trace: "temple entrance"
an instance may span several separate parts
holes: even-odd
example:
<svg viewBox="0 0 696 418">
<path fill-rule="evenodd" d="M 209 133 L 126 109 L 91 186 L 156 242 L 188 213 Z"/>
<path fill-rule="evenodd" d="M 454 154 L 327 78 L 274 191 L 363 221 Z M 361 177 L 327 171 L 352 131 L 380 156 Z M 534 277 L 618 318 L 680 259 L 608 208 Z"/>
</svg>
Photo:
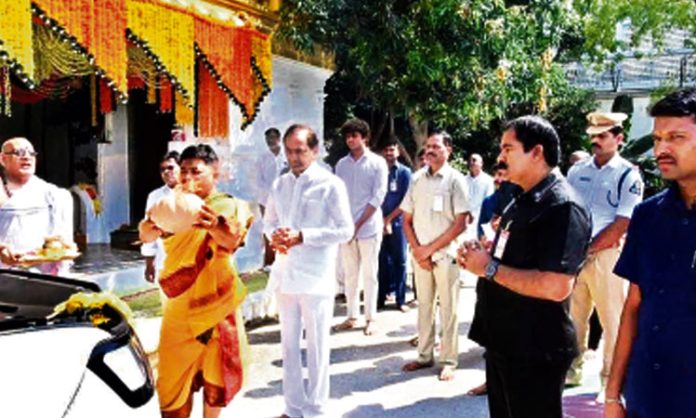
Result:
<svg viewBox="0 0 696 418">
<path fill-rule="evenodd" d="M 168 142 L 171 138 L 171 132 L 174 125 L 174 113 L 162 113 L 158 111 L 157 105 L 146 103 L 146 92 L 142 90 L 132 90 L 130 93 L 128 109 L 128 140 L 130 191 L 130 219 L 133 224 L 139 222 L 144 216 L 147 195 L 152 191 L 162 185 L 159 169 L 159 162 L 168 150 Z"/>
</svg>

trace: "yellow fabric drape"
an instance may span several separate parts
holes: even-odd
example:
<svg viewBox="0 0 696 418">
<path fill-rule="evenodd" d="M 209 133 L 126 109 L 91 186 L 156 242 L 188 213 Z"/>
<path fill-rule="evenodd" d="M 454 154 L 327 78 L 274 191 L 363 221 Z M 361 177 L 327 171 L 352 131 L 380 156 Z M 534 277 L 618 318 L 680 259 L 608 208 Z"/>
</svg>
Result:
<svg viewBox="0 0 696 418">
<path fill-rule="evenodd" d="M 7 55 L 6 59 L 13 61 L 22 66 L 21 73 L 33 80 L 35 68 L 34 62 L 33 47 L 31 3 L 29 0 L 0 0 L 0 14 L 3 20 L 0 26 L 0 52 Z"/>
<path fill-rule="evenodd" d="M 170 297 L 165 305 L 160 336 L 159 356 L 160 360 L 157 387 L 161 408 L 166 416 L 176 416 L 191 407 L 191 393 L 203 385 L 206 402 L 213 406 L 223 406 L 240 390 L 243 378 L 243 363 L 246 343 L 242 319 L 238 308 L 246 295 L 246 290 L 232 266 L 230 252 L 217 246 L 205 230 L 193 229 L 165 239 L 166 258 L 160 281 L 163 289 Z M 207 205 L 227 218 L 231 224 L 249 225 L 253 218 L 247 204 L 222 194 L 217 194 L 205 200 Z"/>
</svg>

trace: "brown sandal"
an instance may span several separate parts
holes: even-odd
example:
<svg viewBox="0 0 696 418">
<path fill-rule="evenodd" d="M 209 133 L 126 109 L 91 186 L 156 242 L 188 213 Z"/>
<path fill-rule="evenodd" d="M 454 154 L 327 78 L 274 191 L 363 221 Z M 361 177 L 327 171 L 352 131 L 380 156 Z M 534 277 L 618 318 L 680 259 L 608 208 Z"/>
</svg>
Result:
<svg viewBox="0 0 696 418">
<path fill-rule="evenodd" d="M 333 329 L 336 332 L 338 332 L 350 330 L 356 328 L 356 323 L 357 321 L 353 319 L 346 319 L 345 321 L 339 324 L 334 326 Z"/>
<path fill-rule="evenodd" d="M 434 363 L 433 361 L 424 363 L 416 361 L 412 361 L 412 362 L 407 363 L 401 368 L 405 372 L 410 372 L 415 371 L 426 368 L 433 367 Z"/>
</svg>

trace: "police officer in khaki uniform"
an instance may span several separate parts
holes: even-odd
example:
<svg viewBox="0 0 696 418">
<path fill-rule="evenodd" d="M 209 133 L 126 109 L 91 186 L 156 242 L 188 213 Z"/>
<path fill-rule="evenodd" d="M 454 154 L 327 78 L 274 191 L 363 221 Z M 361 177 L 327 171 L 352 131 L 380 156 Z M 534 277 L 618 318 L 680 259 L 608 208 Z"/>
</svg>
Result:
<svg viewBox="0 0 696 418">
<path fill-rule="evenodd" d="M 620 156 L 618 150 L 624 139 L 623 121 L 627 118 L 627 114 L 598 112 L 587 114 L 588 126 L 586 131 L 591 139 L 592 158 L 576 163 L 568 172 L 568 180 L 585 202 L 592 215 L 592 240 L 588 252 L 588 258 L 578 277 L 571 299 L 571 316 L 576 328 L 580 354 L 574 362 L 568 375 L 567 384 L 580 385 L 582 378 L 583 355 L 587 346 L 588 334 L 588 323 L 592 310 L 596 307 L 604 333 L 604 354 L 601 375 L 603 388 L 609 374 L 621 312 L 626 296 L 626 285 L 622 279 L 612 273 L 621 250 L 621 244 L 634 208 L 642 200 L 643 184 L 639 171 L 631 163 Z M 599 401 L 603 401 L 603 389 L 598 396 Z"/>
</svg>

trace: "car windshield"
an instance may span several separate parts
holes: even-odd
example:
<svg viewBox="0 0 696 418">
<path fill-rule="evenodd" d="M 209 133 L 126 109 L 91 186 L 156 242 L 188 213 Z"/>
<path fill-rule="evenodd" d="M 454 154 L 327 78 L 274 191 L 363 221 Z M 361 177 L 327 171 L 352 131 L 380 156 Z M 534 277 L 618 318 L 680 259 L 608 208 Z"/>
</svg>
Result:
<svg viewBox="0 0 696 418">
<path fill-rule="evenodd" d="M 99 291 L 99 287 L 93 283 L 20 271 L 6 270 L 0 270 L 0 331 L 38 325 L 43 325 L 47 323 L 47 318 L 53 313 L 55 306 L 64 301 L 77 292 L 88 291 Z M 60 320 L 65 322 L 65 317 Z"/>
</svg>

